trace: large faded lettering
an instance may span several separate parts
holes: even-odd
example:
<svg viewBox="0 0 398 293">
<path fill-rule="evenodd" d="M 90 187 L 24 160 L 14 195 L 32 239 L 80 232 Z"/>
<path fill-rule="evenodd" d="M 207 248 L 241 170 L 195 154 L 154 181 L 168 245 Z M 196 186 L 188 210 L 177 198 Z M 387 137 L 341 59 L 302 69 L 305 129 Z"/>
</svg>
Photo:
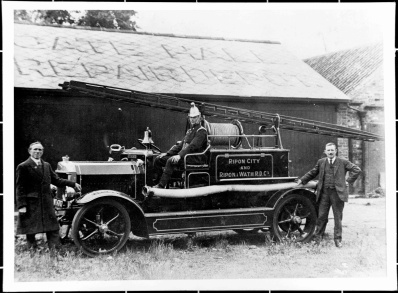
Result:
<svg viewBox="0 0 398 293">
<path fill-rule="evenodd" d="M 254 72 L 210 69 L 206 70 L 191 68 L 184 66 L 177 67 L 157 66 L 143 66 L 120 64 L 104 64 L 79 60 L 74 61 L 52 60 L 41 60 L 33 58 L 19 58 L 15 57 L 16 72 L 20 75 L 37 75 L 43 77 L 65 77 L 76 78 L 83 77 L 104 79 L 105 78 L 121 80 L 130 80 L 139 82 L 152 81 L 166 82 L 171 81 L 180 83 L 185 82 L 191 82 L 195 84 L 211 85 L 220 84 L 243 85 L 262 86 L 266 85 L 296 87 L 308 87 L 312 86 L 323 87 L 315 82 L 310 83 L 299 75 L 289 74 L 284 73 L 276 74 L 263 70 Z"/>
<path fill-rule="evenodd" d="M 285 56 L 278 45 L 214 40 L 203 40 L 183 38 L 169 38 L 166 42 L 165 37 L 157 41 L 156 37 L 145 36 L 121 37 L 116 41 L 114 33 L 111 39 L 101 38 L 70 37 L 72 31 L 64 30 L 70 34 L 64 35 L 45 35 L 33 36 L 20 32 L 15 37 L 15 73 L 17 78 L 27 76 L 96 79 L 100 81 L 108 80 L 127 81 L 131 84 L 136 84 L 148 82 L 175 84 L 180 83 L 190 83 L 198 85 L 222 85 L 253 86 L 266 92 L 276 88 L 293 88 L 324 87 L 320 80 L 301 73 L 297 61 Z"/>
</svg>

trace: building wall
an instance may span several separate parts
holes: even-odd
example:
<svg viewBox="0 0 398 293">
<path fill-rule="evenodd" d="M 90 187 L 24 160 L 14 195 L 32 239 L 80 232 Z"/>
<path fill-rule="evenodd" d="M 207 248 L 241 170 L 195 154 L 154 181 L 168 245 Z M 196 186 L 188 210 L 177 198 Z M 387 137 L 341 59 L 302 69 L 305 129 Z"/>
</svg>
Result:
<svg viewBox="0 0 398 293">
<path fill-rule="evenodd" d="M 383 66 L 379 66 L 370 76 L 363 80 L 361 84 L 351 91 L 350 90 L 349 95 L 355 103 L 361 103 L 365 106 L 384 106 L 384 77 Z M 384 117 L 377 118 L 373 117 L 372 119 L 376 119 L 380 120 Z"/>
<path fill-rule="evenodd" d="M 376 188 L 381 187 L 385 190 L 385 175 L 386 171 L 385 166 L 386 156 L 385 149 L 385 145 L 384 141 L 378 141 L 374 142 L 364 142 L 363 146 L 364 160 L 364 170 L 366 171 L 365 175 L 364 188 L 366 194 L 374 191 Z M 372 116 L 376 114 L 381 115 L 379 116 L 385 115 L 383 109 L 375 109 L 367 111 L 365 119 L 366 123 L 365 123 L 367 131 L 377 133 L 380 135 L 384 136 L 385 131 L 384 127 L 384 123 L 373 122 Z"/>
<path fill-rule="evenodd" d="M 37 90 L 16 88 L 15 93 L 15 164 L 19 164 L 28 157 L 27 148 L 32 141 L 39 140 L 43 143 L 45 150 L 43 158 L 51 163 L 54 169 L 63 156 L 67 155 L 73 160 L 108 160 L 108 146 L 116 143 L 129 148 L 134 147 L 141 148 L 136 139 L 143 138 L 146 127 L 150 127 L 155 144 L 165 152 L 178 140 L 182 139 L 185 133 L 186 125 L 186 114 L 145 107 L 102 99 L 74 96 L 66 92 L 55 90 Z M 232 107 L 243 108 L 322 121 L 336 124 L 336 105 L 329 103 L 283 102 L 279 100 L 266 101 L 237 99 L 235 100 L 222 98 L 216 99 L 212 97 L 211 102 Z M 336 142 L 336 138 L 281 130 L 281 135 L 284 148 L 290 149 L 290 176 L 301 176 L 313 167 L 318 159 L 322 157 L 325 144 L 332 141 Z M 258 126 L 243 123 L 245 134 L 258 134 Z M 209 117 L 208 122 L 226 122 Z"/>
<path fill-rule="evenodd" d="M 364 113 L 362 119 L 362 124 L 363 130 L 376 133 L 384 136 L 384 81 L 383 66 L 379 66 L 375 72 L 368 77 L 357 87 L 349 93 L 349 95 L 355 103 L 361 103 L 361 109 Z M 383 187 L 383 179 L 385 175 L 385 153 L 384 151 L 385 145 L 383 141 L 377 142 L 364 142 L 360 147 L 362 148 L 364 173 L 363 180 L 363 192 L 366 194 L 373 191 L 378 187 Z"/>
<path fill-rule="evenodd" d="M 381 66 L 375 72 L 366 79 L 357 87 L 349 93 L 353 103 L 355 103 L 356 107 L 351 107 L 346 104 L 340 104 L 338 108 L 338 124 L 349 127 L 379 134 L 384 136 L 384 82 L 382 68 Z M 363 142 L 358 140 L 338 139 L 339 156 L 347 159 L 360 166 L 363 172 L 351 189 L 351 193 L 360 193 L 366 194 L 373 191 L 378 187 L 382 187 L 385 174 L 385 169 L 384 142 Z M 357 110 L 351 109 L 356 108 Z"/>
<path fill-rule="evenodd" d="M 347 126 L 348 122 L 348 105 L 342 103 L 338 105 L 337 110 L 337 123 L 338 125 Z M 338 138 L 338 156 L 342 158 L 348 159 L 349 155 L 349 148 L 348 146 L 349 140 L 345 138 Z"/>
<path fill-rule="evenodd" d="M 364 170 L 363 159 L 363 153 L 362 146 L 363 142 L 360 140 L 339 138 L 338 143 L 339 157 L 345 158 L 358 166 L 363 170 Z M 360 119 L 359 111 L 351 107 L 347 104 L 340 104 L 338 114 L 338 124 L 344 126 L 354 129 L 362 130 L 361 117 Z M 349 189 L 351 193 L 357 193 L 361 194 L 364 193 L 364 171 Z"/>
</svg>

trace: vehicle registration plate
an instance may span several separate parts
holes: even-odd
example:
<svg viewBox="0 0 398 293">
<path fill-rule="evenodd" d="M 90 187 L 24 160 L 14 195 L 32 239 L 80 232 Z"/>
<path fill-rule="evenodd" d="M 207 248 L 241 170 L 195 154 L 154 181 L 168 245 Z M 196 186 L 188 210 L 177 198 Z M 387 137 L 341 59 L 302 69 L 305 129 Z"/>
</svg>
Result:
<svg viewBox="0 0 398 293">
<path fill-rule="evenodd" d="M 63 200 L 54 199 L 54 206 L 60 208 L 65 208 L 67 206 L 67 202 L 61 201 Z"/>
</svg>

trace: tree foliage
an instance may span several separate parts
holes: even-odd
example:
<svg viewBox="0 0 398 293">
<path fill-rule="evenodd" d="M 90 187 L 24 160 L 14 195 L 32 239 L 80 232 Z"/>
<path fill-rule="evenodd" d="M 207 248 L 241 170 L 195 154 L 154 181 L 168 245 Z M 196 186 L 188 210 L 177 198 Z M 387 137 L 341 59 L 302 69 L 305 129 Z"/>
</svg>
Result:
<svg viewBox="0 0 398 293">
<path fill-rule="evenodd" d="M 14 10 L 14 20 L 16 20 L 34 23 L 55 24 L 63 25 L 67 23 L 70 24 L 74 24 L 75 20 L 71 13 L 78 11 L 56 10 Z"/>
<path fill-rule="evenodd" d="M 136 31 L 138 27 L 135 21 L 131 18 L 136 15 L 137 12 L 132 10 L 88 10 L 84 11 L 52 10 L 14 10 L 14 21 L 22 21 L 32 23 L 54 24 L 63 25 L 74 25 L 113 29 L 131 30 Z"/>
<path fill-rule="evenodd" d="M 79 25 L 94 27 L 107 28 L 118 29 L 131 30 L 136 31 L 137 25 L 136 27 L 136 22 L 131 20 L 131 17 L 137 13 L 131 10 L 88 10 L 86 14 L 81 18 L 79 19 L 78 24 Z"/>
</svg>

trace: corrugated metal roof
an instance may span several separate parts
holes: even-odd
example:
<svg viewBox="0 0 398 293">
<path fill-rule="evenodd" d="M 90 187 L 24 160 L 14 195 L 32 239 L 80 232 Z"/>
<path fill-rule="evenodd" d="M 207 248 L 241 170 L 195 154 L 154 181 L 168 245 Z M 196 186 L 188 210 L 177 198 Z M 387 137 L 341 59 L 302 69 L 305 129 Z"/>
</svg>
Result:
<svg viewBox="0 0 398 293">
<path fill-rule="evenodd" d="M 287 51 L 278 43 L 266 41 L 262 42 L 256 41 L 230 40 L 199 37 L 179 37 L 163 35 L 154 35 L 139 33 L 128 33 L 46 26 L 15 24 L 15 87 L 58 89 L 58 84 L 71 79 L 140 91 L 175 94 L 236 96 L 245 97 L 254 96 L 263 97 L 300 98 L 348 101 L 350 99 L 306 64 Z"/>
<path fill-rule="evenodd" d="M 383 50 L 381 42 L 367 46 L 363 46 L 347 50 L 344 50 L 315 57 L 303 60 L 315 70 L 346 94 L 348 95 L 361 84 L 361 82 L 374 73 L 383 64 Z"/>
</svg>

